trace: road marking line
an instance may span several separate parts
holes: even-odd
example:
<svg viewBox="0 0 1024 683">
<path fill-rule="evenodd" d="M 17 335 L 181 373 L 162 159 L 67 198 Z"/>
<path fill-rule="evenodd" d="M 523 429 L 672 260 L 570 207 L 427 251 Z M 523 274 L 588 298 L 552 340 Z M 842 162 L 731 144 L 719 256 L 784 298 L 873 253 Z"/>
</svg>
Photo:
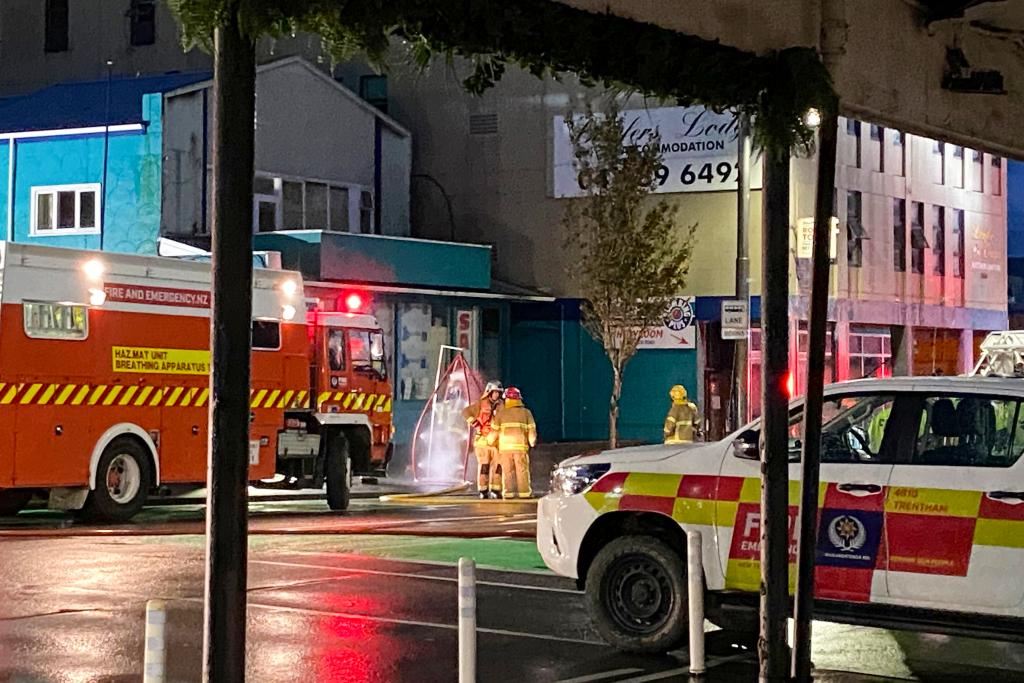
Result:
<svg viewBox="0 0 1024 683">
<path fill-rule="evenodd" d="M 268 560 L 252 559 L 248 562 L 280 566 L 286 566 L 321 569 L 334 571 L 341 574 L 349 573 L 400 577 L 407 578 L 449 582 L 453 583 L 457 582 L 457 578 L 453 577 L 426 575 L 407 572 L 395 572 L 369 569 L 336 567 L 313 564 Z M 478 580 L 476 584 L 494 587 L 520 589 L 580 595 L 579 591 L 569 589 L 539 586 L 526 585 L 503 582 Z M 454 565 L 447 564 L 442 566 L 454 568 Z"/>
<path fill-rule="evenodd" d="M 624 675 L 640 672 L 644 670 L 637 668 L 630 668 L 626 669 L 619 669 L 566 679 L 561 679 L 556 683 L 586 683 L 592 681 L 597 681 Z"/>
<path fill-rule="evenodd" d="M 435 560 L 417 559 L 405 559 L 392 557 L 368 555 L 364 552 L 352 551 L 298 550 L 282 551 L 292 555 L 308 555 L 319 557 L 326 555 L 353 555 L 395 563 L 418 564 L 452 568 L 456 567 L 455 563 Z M 518 574 L 523 574 L 547 577 L 557 577 L 554 573 L 546 569 L 508 569 L 493 565 L 484 565 L 478 565 L 478 570 Z M 497 536 L 480 538 L 471 540 L 496 541 L 506 542 L 510 539 L 506 536 Z M 389 548 L 400 548 L 413 543 L 413 540 L 400 544 L 375 547 L 374 550 L 384 547 Z M 450 537 L 430 537 L 434 540 L 450 540 Z M 250 562 L 259 560 L 250 560 Z"/>
</svg>

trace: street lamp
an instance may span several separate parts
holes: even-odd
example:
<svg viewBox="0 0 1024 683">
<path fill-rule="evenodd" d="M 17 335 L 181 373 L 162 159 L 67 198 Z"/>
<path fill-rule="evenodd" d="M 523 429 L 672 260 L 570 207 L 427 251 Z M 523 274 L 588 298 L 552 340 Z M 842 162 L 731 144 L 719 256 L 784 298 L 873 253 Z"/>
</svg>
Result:
<svg viewBox="0 0 1024 683">
<path fill-rule="evenodd" d="M 822 119 L 820 111 L 815 108 L 810 108 L 804 113 L 803 121 L 806 126 L 812 129 L 817 129 L 821 124 Z"/>
</svg>

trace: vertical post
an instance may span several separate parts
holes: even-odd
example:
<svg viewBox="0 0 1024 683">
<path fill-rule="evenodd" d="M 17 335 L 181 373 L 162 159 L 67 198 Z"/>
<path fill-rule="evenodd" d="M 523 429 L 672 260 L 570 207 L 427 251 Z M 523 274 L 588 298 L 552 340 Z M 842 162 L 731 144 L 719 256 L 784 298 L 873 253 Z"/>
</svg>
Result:
<svg viewBox="0 0 1024 683">
<path fill-rule="evenodd" d="M 811 291 L 810 295 L 807 370 L 801 467 L 801 497 L 799 517 L 797 579 L 794 613 L 795 626 L 791 673 L 796 683 L 811 683 L 811 625 L 813 614 L 814 575 L 816 552 L 823 392 L 825 363 L 825 350 L 830 262 L 829 257 L 833 188 L 834 190 L 838 118 L 835 105 L 823 112 L 819 132 L 818 163 L 813 238 Z"/>
<path fill-rule="evenodd" d="M 458 565 L 458 635 L 459 659 L 458 663 L 459 677 L 459 683 L 476 683 L 476 592 L 475 563 L 473 559 L 466 557 L 460 557 Z"/>
<path fill-rule="evenodd" d="M 701 675 L 706 672 L 705 653 L 704 622 L 705 618 L 702 552 L 702 534 L 698 531 L 687 531 L 687 566 L 689 625 L 689 672 L 693 675 Z"/>
<path fill-rule="evenodd" d="M 105 63 L 107 71 L 106 90 L 104 138 L 102 172 L 102 176 L 100 192 L 99 223 L 100 228 L 99 241 L 100 250 L 104 249 L 104 239 L 107 229 L 105 218 L 108 193 L 108 175 L 109 153 L 110 121 L 112 74 L 113 60 L 107 59 Z"/>
<path fill-rule="evenodd" d="M 761 579 L 760 631 L 759 646 L 760 678 L 761 683 L 777 683 L 787 680 L 789 668 L 786 637 L 789 602 L 788 585 L 789 540 L 788 533 L 788 396 L 786 387 L 789 343 L 788 316 L 789 217 L 789 174 L 790 160 L 788 150 L 766 150 L 763 157 L 764 179 L 763 199 L 764 209 L 764 225 L 762 235 L 762 328 L 761 541 L 760 559 Z"/>
<path fill-rule="evenodd" d="M 143 683 L 164 683 L 165 679 L 166 649 L 165 633 L 166 621 L 166 603 L 161 600 L 149 600 L 146 605 L 145 626 L 144 636 L 145 642 Z"/>
<path fill-rule="evenodd" d="M 751 147 L 749 118 L 744 114 L 738 114 L 739 122 L 739 130 L 737 142 L 738 159 L 737 196 L 737 247 L 735 273 L 735 298 L 749 303 L 749 244 Z M 745 423 L 748 412 L 747 407 L 747 390 L 748 346 L 749 338 L 734 341 L 734 412 L 731 428 L 736 430 Z"/>
<path fill-rule="evenodd" d="M 244 35 L 238 21 L 239 2 L 228 3 L 224 24 L 216 29 L 214 37 L 214 133 L 213 142 L 212 307 L 211 334 L 212 359 L 206 530 L 207 563 L 205 584 L 203 680 L 209 683 L 237 683 L 245 680 L 247 533 L 247 504 L 252 264 L 252 187 L 254 156 L 255 54 L 253 41 Z"/>
</svg>

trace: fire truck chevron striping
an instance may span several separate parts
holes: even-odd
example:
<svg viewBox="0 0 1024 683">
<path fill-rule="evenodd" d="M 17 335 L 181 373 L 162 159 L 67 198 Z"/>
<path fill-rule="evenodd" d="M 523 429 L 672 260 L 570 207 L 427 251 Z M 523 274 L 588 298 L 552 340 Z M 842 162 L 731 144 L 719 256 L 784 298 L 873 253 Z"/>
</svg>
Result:
<svg viewBox="0 0 1024 683">
<path fill-rule="evenodd" d="M 184 386 L 165 386 L 159 389 L 152 386 L 140 386 L 40 383 L 0 383 L 0 405 L 18 404 L 23 405 L 111 406 L 118 407 L 125 406 L 202 407 L 207 405 L 209 391 L 208 387 Z M 330 402 L 341 405 L 353 412 L 391 412 L 391 398 L 385 394 L 364 394 L 357 392 L 321 392 L 318 396 L 317 405 L 324 406 Z M 305 390 L 253 390 L 251 394 L 250 408 L 309 409 L 309 392 Z"/>
<path fill-rule="evenodd" d="M 210 265 L 178 260 L 0 243 L 0 422 L 9 427 L 0 433 L 0 515 L 18 511 L 34 493 L 48 494 L 50 507 L 82 510 L 94 516 L 121 521 L 138 512 L 153 486 L 201 483 L 205 478 L 209 390 Z M 380 472 L 390 457 L 392 390 L 386 371 L 383 334 L 374 317 L 354 311 L 324 311 L 319 300 L 306 300 L 300 274 L 259 269 L 254 273 L 249 453 L 252 482 L 283 476 L 284 485 L 327 487 L 328 504 L 336 510 L 347 506 L 350 473 Z"/>
</svg>

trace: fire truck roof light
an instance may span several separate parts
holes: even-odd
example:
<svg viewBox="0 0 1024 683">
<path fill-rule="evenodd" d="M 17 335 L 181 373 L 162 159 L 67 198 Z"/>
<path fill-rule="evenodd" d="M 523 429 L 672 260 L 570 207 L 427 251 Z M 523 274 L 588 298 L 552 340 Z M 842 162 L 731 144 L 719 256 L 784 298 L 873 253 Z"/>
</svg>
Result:
<svg viewBox="0 0 1024 683">
<path fill-rule="evenodd" d="M 363 299 L 358 293 L 350 293 L 345 298 L 345 302 L 346 308 L 350 311 L 357 311 L 361 309 L 363 305 Z"/>
<path fill-rule="evenodd" d="M 280 286 L 281 291 L 287 296 L 293 296 L 297 291 L 298 286 L 294 279 L 287 279 L 282 282 Z"/>
<path fill-rule="evenodd" d="M 294 306 L 289 305 L 285 304 L 287 305 L 282 306 L 282 318 L 285 320 L 293 320 L 296 314 L 296 310 Z"/>
<path fill-rule="evenodd" d="M 99 260 L 94 258 L 88 260 L 83 263 L 82 268 L 87 277 L 96 280 L 102 277 L 105 271 L 105 265 Z"/>
<path fill-rule="evenodd" d="M 106 299 L 106 293 L 102 289 L 90 288 L 89 292 L 90 294 L 90 304 L 94 306 L 100 306 L 104 304 Z"/>
</svg>

